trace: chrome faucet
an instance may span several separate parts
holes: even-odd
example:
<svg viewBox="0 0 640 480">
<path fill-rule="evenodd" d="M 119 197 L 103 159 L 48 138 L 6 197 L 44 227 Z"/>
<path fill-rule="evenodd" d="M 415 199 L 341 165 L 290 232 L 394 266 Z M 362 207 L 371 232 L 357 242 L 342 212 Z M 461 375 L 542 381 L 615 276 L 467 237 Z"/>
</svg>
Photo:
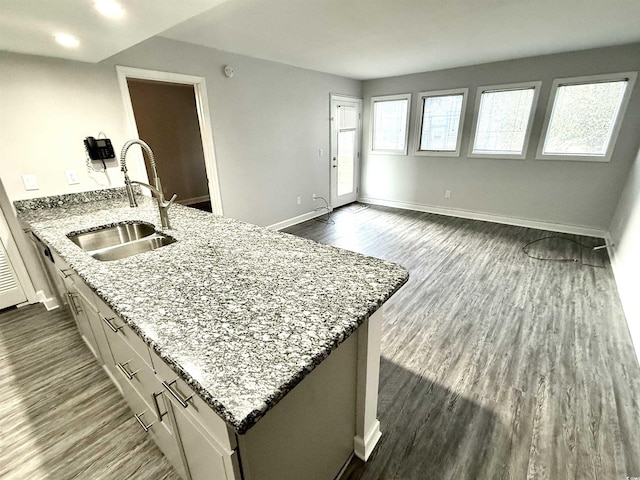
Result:
<svg viewBox="0 0 640 480">
<path fill-rule="evenodd" d="M 161 223 L 163 229 L 171 229 L 167 211 L 178 196 L 174 194 L 168 202 L 165 200 L 157 170 L 154 155 L 147 143 L 139 139 L 131 139 L 125 143 L 122 149 L 120 157 L 120 162 L 121 170 L 124 174 L 127 195 L 131 208 L 138 206 L 133 189 L 133 184 L 138 184 L 150 189 L 157 201 Z M 143 182 L 130 180 L 126 165 L 126 155 L 129 148 L 134 144 L 138 144 L 147 154 L 153 173 L 153 182 L 155 186 L 150 185 Z"/>
</svg>

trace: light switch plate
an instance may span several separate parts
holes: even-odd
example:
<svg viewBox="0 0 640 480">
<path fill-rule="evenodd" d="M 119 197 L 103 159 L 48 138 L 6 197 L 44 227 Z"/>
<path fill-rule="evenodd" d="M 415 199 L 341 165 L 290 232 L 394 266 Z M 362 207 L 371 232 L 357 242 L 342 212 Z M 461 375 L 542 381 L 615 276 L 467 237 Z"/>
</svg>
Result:
<svg viewBox="0 0 640 480">
<path fill-rule="evenodd" d="M 22 178 L 25 189 L 25 190 L 29 191 L 34 190 L 38 190 L 39 188 L 36 176 L 35 174 L 22 174 Z"/>
<path fill-rule="evenodd" d="M 67 180 L 67 183 L 70 185 L 78 184 L 80 183 L 78 179 L 76 171 L 73 169 L 69 169 L 65 171 L 65 175 Z"/>
</svg>

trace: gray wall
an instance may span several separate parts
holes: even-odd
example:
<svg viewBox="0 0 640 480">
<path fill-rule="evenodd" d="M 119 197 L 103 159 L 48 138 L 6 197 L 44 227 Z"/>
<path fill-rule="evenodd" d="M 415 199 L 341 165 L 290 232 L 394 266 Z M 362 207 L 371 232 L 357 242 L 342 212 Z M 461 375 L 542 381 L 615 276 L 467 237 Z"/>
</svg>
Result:
<svg viewBox="0 0 640 480">
<path fill-rule="evenodd" d="M 541 133 L 543 118 L 550 94 L 552 80 L 556 78 L 640 70 L 640 43 L 624 46 L 537 57 L 368 81 L 363 84 L 364 104 L 363 167 L 361 181 L 361 197 L 396 202 L 404 202 L 426 210 L 450 209 L 494 215 L 516 220 L 531 220 L 566 226 L 576 226 L 607 231 L 629 169 L 638 149 L 640 125 L 640 81 L 636 84 L 611 162 L 601 163 L 535 160 L 535 153 Z M 538 80 L 543 82 L 537 106 L 526 160 L 467 158 L 477 87 Z M 417 96 L 418 92 L 468 87 L 469 91 L 460 158 L 413 156 L 417 126 Z M 370 96 L 412 92 L 408 156 L 370 155 Z M 447 189 L 452 190 L 452 198 L 445 199 L 444 194 Z"/>
<path fill-rule="evenodd" d="M 119 65 L 203 76 L 206 81 L 224 213 L 229 216 L 261 225 L 268 225 L 313 211 L 312 192 L 328 198 L 329 180 L 329 153 L 319 158 L 318 149 L 329 152 L 329 94 L 334 93 L 361 96 L 361 82 L 160 38 L 152 38 L 97 65 L 49 58 L 0 52 L 0 174 L 10 200 L 100 188 L 107 179 L 94 173 L 95 182 L 86 172 L 82 138 L 104 131 L 110 136 L 117 152 L 127 139 L 126 118 L 115 69 Z M 25 192 L 20 176 L 24 172 L 38 175 L 40 191 Z M 63 171 L 70 168 L 77 170 L 81 184 L 68 186 Z M 113 186 L 122 185 L 121 174 L 115 163 L 109 171 Z M 235 67 L 235 76 L 230 80 L 223 75 L 223 68 L 227 63 Z M 302 204 L 296 205 L 296 196 L 301 196 Z"/>
<path fill-rule="evenodd" d="M 105 131 L 114 142 L 114 146 L 118 151 L 126 139 L 126 122 L 123 104 L 115 72 L 112 67 L 50 58 L 0 52 L 0 175 L 10 200 L 96 189 L 108 186 L 108 178 L 99 173 L 92 177 L 87 174 L 85 163 L 85 153 L 82 141 L 86 136 L 97 136 L 100 131 Z M 21 178 L 24 173 L 36 174 L 40 189 L 35 191 L 25 191 Z M 109 174 L 114 186 L 123 186 L 122 175 L 112 161 Z M 80 183 L 76 185 L 67 185 L 64 173 L 66 169 L 75 169 Z"/>
<path fill-rule="evenodd" d="M 640 298 L 638 294 L 638 287 L 640 283 L 640 150 L 637 155 L 613 218 L 610 231 L 613 244 L 613 266 L 619 293 L 622 301 L 627 321 L 634 344 L 637 358 L 640 359 Z"/>
<path fill-rule="evenodd" d="M 162 38 L 153 38 L 113 57 L 104 63 L 202 76 L 206 79 L 224 214 L 232 217 L 262 225 L 268 225 L 313 211 L 317 205 L 312 202 L 313 193 L 329 198 L 329 95 L 334 92 L 361 97 L 361 82 L 175 41 Z M 231 80 L 223 75 L 223 67 L 228 64 L 234 66 L 235 74 Z M 302 204 L 296 205 L 296 196 L 301 196 Z M 318 149 L 324 149 L 324 156 L 319 158 Z"/>
</svg>

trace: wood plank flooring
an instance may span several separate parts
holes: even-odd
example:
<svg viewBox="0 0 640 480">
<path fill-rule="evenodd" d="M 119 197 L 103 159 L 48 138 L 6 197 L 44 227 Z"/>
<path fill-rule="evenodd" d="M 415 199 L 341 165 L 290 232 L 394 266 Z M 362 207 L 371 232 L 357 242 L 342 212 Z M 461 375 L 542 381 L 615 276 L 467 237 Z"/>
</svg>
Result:
<svg viewBox="0 0 640 480">
<path fill-rule="evenodd" d="M 580 259 L 606 268 L 583 267 L 579 262 L 536 261 L 524 255 L 520 246 L 549 232 L 377 207 L 354 213 L 338 211 L 332 215 L 335 226 L 312 221 L 287 229 L 292 233 L 400 263 L 410 270 L 411 280 L 385 305 L 379 407 L 383 436 L 369 463 L 353 460 L 345 475 L 345 479 L 523 479 L 620 479 L 640 475 L 640 375 L 606 255 L 552 238 L 531 246 L 530 255 Z M 140 430 L 123 400 L 83 343 L 69 314 L 63 310 L 48 312 L 38 305 L 0 312 L 0 479 L 178 479 L 155 445 Z M 569 237 L 593 245 L 601 243 L 597 239 Z"/>
<path fill-rule="evenodd" d="M 78 333 L 75 323 L 66 309 L 58 309 L 48 313 L 40 304 L 0 312 L 0 479 L 7 480 L 131 479 L 150 480 L 180 480 L 177 475 L 150 438 L 138 426 L 122 397 L 95 360 Z"/>
<path fill-rule="evenodd" d="M 333 225 L 311 221 L 289 228 L 287 232 L 400 263 L 410 271 L 410 281 L 386 304 L 383 330 L 379 409 L 383 437 L 369 462 L 352 461 L 343 477 L 350 480 L 387 479 L 601 479 L 613 480 L 640 476 L 640 374 L 605 250 L 591 251 L 571 242 L 552 238 L 530 245 L 529 253 L 534 256 L 578 261 L 541 261 L 528 258 L 521 246 L 551 233 L 537 230 L 373 206 L 353 214 L 344 209 L 332 213 Z M 604 243 L 598 239 L 562 235 L 590 246 Z M 582 263 L 604 266 L 595 269 Z"/>
</svg>

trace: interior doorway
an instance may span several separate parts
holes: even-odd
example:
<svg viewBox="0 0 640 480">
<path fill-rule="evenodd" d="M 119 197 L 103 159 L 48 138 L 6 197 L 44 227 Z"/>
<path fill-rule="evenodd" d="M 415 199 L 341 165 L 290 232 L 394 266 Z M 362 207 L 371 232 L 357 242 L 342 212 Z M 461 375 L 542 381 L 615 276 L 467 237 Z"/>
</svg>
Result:
<svg viewBox="0 0 640 480">
<path fill-rule="evenodd" d="M 357 201 L 359 189 L 359 169 L 361 145 L 362 99 L 331 94 L 331 204 L 333 208 Z"/>
<path fill-rule="evenodd" d="M 121 67 L 117 68 L 122 93 L 129 120 L 131 136 L 143 139 L 153 149 L 159 175 L 162 180 L 164 193 L 167 198 L 176 193 L 178 203 L 202 208 L 222 215 L 222 208 L 204 78 L 178 74 Z M 138 156 L 136 172 L 132 176 L 146 175 L 148 180 L 151 176 L 140 152 Z"/>
</svg>

